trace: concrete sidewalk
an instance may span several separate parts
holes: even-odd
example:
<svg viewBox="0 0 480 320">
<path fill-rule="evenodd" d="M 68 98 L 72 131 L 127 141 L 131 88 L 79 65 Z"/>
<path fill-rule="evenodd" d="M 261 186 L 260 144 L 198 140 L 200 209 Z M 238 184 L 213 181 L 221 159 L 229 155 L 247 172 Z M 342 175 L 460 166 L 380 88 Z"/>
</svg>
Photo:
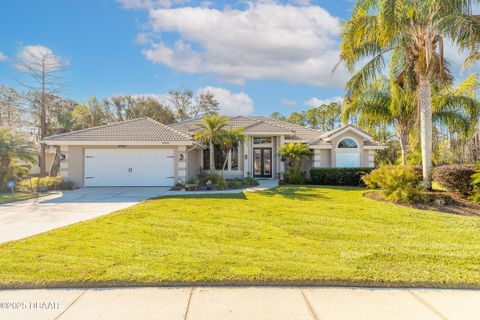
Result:
<svg viewBox="0 0 480 320">
<path fill-rule="evenodd" d="M 402 289 L 338 288 L 313 287 L 226 287 L 164 288 L 153 288 L 78 289 L 23 290 L 0 290 L 0 319 L 118 319 L 248 319 L 346 319 L 350 320 L 363 319 L 373 320 L 420 319 L 480 319 L 480 291 L 474 290 Z"/>
</svg>

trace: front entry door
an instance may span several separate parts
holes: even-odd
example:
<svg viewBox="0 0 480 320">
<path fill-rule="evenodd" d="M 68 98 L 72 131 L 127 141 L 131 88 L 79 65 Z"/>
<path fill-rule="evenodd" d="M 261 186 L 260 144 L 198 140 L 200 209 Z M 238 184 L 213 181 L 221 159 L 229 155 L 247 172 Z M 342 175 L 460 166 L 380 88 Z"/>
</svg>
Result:
<svg viewBox="0 0 480 320">
<path fill-rule="evenodd" d="M 254 158 L 254 177 L 265 178 L 272 178 L 272 148 L 253 148 Z"/>
</svg>

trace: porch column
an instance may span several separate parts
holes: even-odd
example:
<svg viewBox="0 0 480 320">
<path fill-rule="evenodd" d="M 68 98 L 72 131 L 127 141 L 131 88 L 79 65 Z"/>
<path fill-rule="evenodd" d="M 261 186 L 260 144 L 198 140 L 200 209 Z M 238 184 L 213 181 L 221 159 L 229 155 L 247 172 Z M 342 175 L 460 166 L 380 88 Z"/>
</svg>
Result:
<svg viewBox="0 0 480 320">
<path fill-rule="evenodd" d="M 375 151 L 373 150 L 369 150 L 368 153 L 368 167 L 370 168 L 374 168 L 374 161 Z"/>
<path fill-rule="evenodd" d="M 60 175 L 63 180 L 68 180 L 69 176 L 69 167 L 68 163 L 69 159 L 68 152 L 68 146 L 61 146 L 60 149 L 62 154 L 65 155 L 65 159 L 60 161 Z"/>
<path fill-rule="evenodd" d="M 180 183 L 185 183 L 187 179 L 187 165 L 186 167 L 187 161 L 187 157 L 186 146 L 178 146 L 177 159 L 177 182 Z"/>
<path fill-rule="evenodd" d="M 321 166 L 321 150 L 319 149 L 314 149 L 313 162 L 313 167 L 316 168 L 320 168 Z"/>
<path fill-rule="evenodd" d="M 243 176 L 246 177 L 248 176 L 249 166 L 250 157 L 249 154 L 249 143 L 251 138 L 249 137 L 247 137 L 244 142 L 243 155 L 243 164 L 244 162 L 243 171 Z"/>
<path fill-rule="evenodd" d="M 279 167 L 280 179 L 283 179 L 283 174 L 285 171 L 285 163 L 286 162 L 282 161 L 282 157 L 279 153 L 278 155 L 279 163 Z M 279 136 L 279 147 L 283 145 L 285 143 L 283 134 L 282 136 Z"/>
</svg>

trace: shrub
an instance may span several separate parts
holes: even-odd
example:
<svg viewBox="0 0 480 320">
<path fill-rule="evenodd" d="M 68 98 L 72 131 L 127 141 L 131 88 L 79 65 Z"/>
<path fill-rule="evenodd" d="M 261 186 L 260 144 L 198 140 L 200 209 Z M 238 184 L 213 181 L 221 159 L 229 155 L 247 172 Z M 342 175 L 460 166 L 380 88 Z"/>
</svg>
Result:
<svg viewBox="0 0 480 320">
<path fill-rule="evenodd" d="M 362 179 L 369 188 L 381 188 L 384 195 L 388 200 L 395 202 L 405 202 L 410 203 L 424 200 L 424 197 L 422 193 L 422 187 L 419 182 L 420 178 L 416 170 L 411 166 L 405 166 L 401 165 L 397 166 L 393 165 L 388 165 L 379 168 L 364 176 Z"/>
<path fill-rule="evenodd" d="M 229 180 L 228 183 L 227 182 L 229 188 L 238 189 L 240 189 L 244 187 L 244 183 L 243 180 L 237 179 L 233 179 L 235 180 Z"/>
<path fill-rule="evenodd" d="M 480 203 L 480 162 L 479 162 L 476 167 L 477 171 L 471 177 L 472 181 L 471 182 L 471 186 L 473 187 L 473 191 L 471 196 L 470 199 L 475 202 Z"/>
<path fill-rule="evenodd" d="M 286 170 L 284 174 L 284 179 L 287 184 L 293 184 L 300 185 L 305 183 L 306 173 L 302 171 L 298 168 L 291 168 L 287 170 Z"/>
<path fill-rule="evenodd" d="M 198 183 L 197 179 L 194 177 L 189 177 L 191 178 L 187 179 L 186 184 L 193 185 Z"/>
<path fill-rule="evenodd" d="M 246 177 L 243 179 L 244 185 L 245 187 L 249 187 L 258 186 L 259 184 L 259 182 L 255 179 L 252 177 Z"/>
<path fill-rule="evenodd" d="M 221 174 L 214 171 L 202 171 L 199 175 L 199 180 L 202 185 L 206 185 L 208 181 L 211 181 L 212 185 L 217 189 L 218 189 L 222 190 L 226 188 L 226 182 L 222 175 Z"/>
<path fill-rule="evenodd" d="M 17 186 L 17 190 L 24 192 L 29 192 L 38 190 L 38 188 L 45 187 L 49 190 L 70 190 L 74 189 L 74 183 L 70 181 L 64 180 L 59 177 L 45 177 L 41 178 L 35 177 L 34 178 L 22 180 Z"/>
<path fill-rule="evenodd" d="M 321 185 L 328 185 L 351 186 L 358 186 L 362 185 L 362 176 L 369 173 L 374 169 L 371 168 L 312 168 L 310 171 L 310 178 L 312 184 Z"/>
<path fill-rule="evenodd" d="M 441 166 L 434 168 L 434 173 L 433 177 L 434 181 L 438 182 L 442 187 L 450 191 L 458 192 L 464 195 L 468 195 L 472 193 L 473 187 L 471 184 L 471 177 L 475 172 L 475 165 L 463 164 L 456 164 L 452 165 L 447 165 Z"/>
</svg>

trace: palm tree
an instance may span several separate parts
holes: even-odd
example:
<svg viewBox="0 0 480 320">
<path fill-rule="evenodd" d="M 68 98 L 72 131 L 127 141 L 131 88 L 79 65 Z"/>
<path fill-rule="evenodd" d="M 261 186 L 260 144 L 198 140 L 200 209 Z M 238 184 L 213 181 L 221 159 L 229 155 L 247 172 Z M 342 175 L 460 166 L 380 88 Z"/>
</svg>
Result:
<svg viewBox="0 0 480 320">
<path fill-rule="evenodd" d="M 9 131 L 9 129 L 1 129 L 0 132 L 0 184 L 3 184 L 8 172 L 11 167 L 14 160 L 21 160 L 33 163 L 36 159 L 36 153 L 33 144 L 20 136 Z"/>
<path fill-rule="evenodd" d="M 205 143 L 209 143 L 209 158 L 210 170 L 215 170 L 214 145 L 221 143 L 223 132 L 225 128 L 228 124 L 228 118 L 224 116 L 215 115 L 211 115 L 204 118 L 202 123 L 198 125 L 198 131 L 195 135 L 195 139 Z"/>
<path fill-rule="evenodd" d="M 281 146 L 277 149 L 281 156 L 289 158 L 289 166 L 299 170 L 301 164 L 301 160 L 307 158 L 311 157 L 311 152 L 307 145 L 301 143 L 297 143 L 291 142 Z"/>
<path fill-rule="evenodd" d="M 228 129 L 223 131 L 221 135 L 221 143 L 225 150 L 226 157 L 221 170 L 225 170 L 228 160 L 228 155 L 233 149 L 236 143 L 237 144 L 243 142 L 246 138 L 246 137 L 243 132 L 244 132 L 244 128 L 241 128 L 237 129 Z"/>
<path fill-rule="evenodd" d="M 356 65 L 366 59 L 371 58 L 368 62 L 356 72 L 346 85 L 347 89 L 347 96 L 352 94 L 352 89 L 357 92 L 366 89 L 371 80 L 376 78 L 385 65 L 385 55 L 390 52 L 392 63 L 402 61 L 395 68 L 397 78 L 408 68 L 412 68 L 418 83 L 416 98 L 420 116 L 420 128 L 422 153 L 423 181 L 425 187 L 431 190 L 432 168 L 432 137 L 433 133 L 432 110 L 432 79 L 444 80 L 445 76 L 444 70 L 445 64 L 443 54 L 443 41 L 447 38 L 455 44 L 460 51 L 468 51 L 472 54 L 478 51 L 480 40 L 479 16 L 472 14 L 472 6 L 480 2 L 476 0 L 358 0 L 351 18 L 346 24 L 342 33 L 341 60 L 351 72 L 355 72 Z"/>
<path fill-rule="evenodd" d="M 346 100 L 342 112 L 343 121 L 346 122 L 354 115 L 358 115 L 358 126 L 368 129 L 372 129 L 379 123 L 384 123 L 387 125 L 395 125 L 398 134 L 401 150 L 402 163 L 406 166 L 409 141 L 409 136 L 414 125 L 415 125 L 416 109 L 413 99 L 412 92 L 405 90 L 398 84 L 385 78 L 382 78 L 373 82 L 371 86 L 360 94 L 355 95 L 353 99 Z"/>
<path fill-rule="evenodd" d="M 380 122 L 395 126 L 398 133 L 402 156 L 402 163 L 406 165 L 409 143 L 411 134 L 417 132 L 417 111 L 415 99 L 415 90 L 405 84 L 389 80 L 383 77 L 373 82 L 371 86 L 362 92 L 345 101 L 342 115 L 344 123 L 353 115 L 359 115 L 357 124 L 367 129 L 372 129 Z M 469 136 L 476 129 L 480 110 L 480 104 L 475 97 L 475 92 L 478 86 L 477 75 L 472 74 L 456 87 L 448 86 L 439 91 L 434 89 L 435 94 L 432 101 L 434 122 L 443 125 L 447 126 L 455 131 L 461 132 L 463 136 Z"/>
</svg>

